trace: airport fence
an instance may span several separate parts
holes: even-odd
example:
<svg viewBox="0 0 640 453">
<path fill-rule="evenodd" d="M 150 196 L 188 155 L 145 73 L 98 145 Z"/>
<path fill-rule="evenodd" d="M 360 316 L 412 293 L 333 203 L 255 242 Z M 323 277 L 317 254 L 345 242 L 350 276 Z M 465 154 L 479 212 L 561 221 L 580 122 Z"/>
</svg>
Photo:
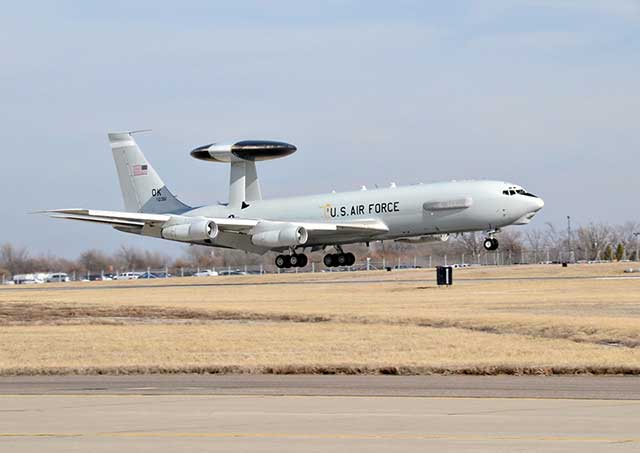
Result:
<svg viewBox="0 0 640 453">
<path fill-rule="evenodd" d="M 374 270 L 399 270 L 429 268 L 444 265 L 450 265 L 456 267 L 483 266 L 497 266 L 523 264 L 550 264 L 575 261 L 573 254 L 558 252 L 553 254 L 549 251 L 531 251 L 523 250 L 516 252 L 500 250 L 475 254 L 465 253 L 437 254 L 421 256 L 365 257 L 351 266 L 327 268 L 322 262 L 322 256 L 312 256 L 306 267 L 300 268 L 279 269 L 273 264 L 242 264 L 219 266 L 209 268 L 201 267 L 187 267 L 167 266 L 160 268 L 132 269 L 102 269 L 83 272 L 73 272 L 68 275 L 69 281 L 89 281 L 168 278 L 173 277 L 198 277 L 222 275 L 254 275 L 288 273 L 323 272 L 352 272 Z M 22 283 L 41 283 L 47 281 L 48 276 L 63 274 L 56 272 L 33 273 L 33 281 L 22 281 Z M 1 279 L 3 284 L 13 280 L 2 274 Z M 49 281 L 61 281 L 55 279 Z"/>
</svg>

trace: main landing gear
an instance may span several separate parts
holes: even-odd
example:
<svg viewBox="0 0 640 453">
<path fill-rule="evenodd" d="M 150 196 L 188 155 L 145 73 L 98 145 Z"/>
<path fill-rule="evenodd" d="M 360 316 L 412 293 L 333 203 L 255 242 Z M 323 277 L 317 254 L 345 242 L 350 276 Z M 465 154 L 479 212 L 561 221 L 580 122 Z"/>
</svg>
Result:
<svg viewBox="0 0 640 453">
<path fill-rule="evenodd" d="M 328 254 L 324 256 L 323 261 L 324 265 L 327 267 L 352 266 L 355 262 L 356 259 L 354 254 L 350 252 L 345 253 L 342 252 L 334 254 Z"/>
<path fill-rule="evenodd" d="M 298 267 L 305 267 L 308 263 L 308 257 L 304 254 L 297 254 L 293 253 L 289 255 L 285 255 L 281 254 L 276 257 L 275 262 L 276 266 L 281 269 L 285 268 Z"/>
<path fill-rule="evenodd" d="M 497 239 L 493 238 L 494 237 L 490 237 L 485 239 L 483 245 L 486 250 L 491 251 L 498 249 L 499 244 Z"/>
<path fill-rule="evenodd" d="M 308 264 L 308 257 L 303 253 L 293 253 L 288 254 L 281 254 L 276 257 L 275 264 L 279 269 L 283 269 L 295 267 L 303 268 Z M 354 254 L 350 252 L 344 252 L 341 248 L 337 248 L 338 253 L 330 254 L 325 255 L 323 259 L 324 265 L 327 267 L 351 266 L 355 264 L 356 258 Z"/>
</svg>

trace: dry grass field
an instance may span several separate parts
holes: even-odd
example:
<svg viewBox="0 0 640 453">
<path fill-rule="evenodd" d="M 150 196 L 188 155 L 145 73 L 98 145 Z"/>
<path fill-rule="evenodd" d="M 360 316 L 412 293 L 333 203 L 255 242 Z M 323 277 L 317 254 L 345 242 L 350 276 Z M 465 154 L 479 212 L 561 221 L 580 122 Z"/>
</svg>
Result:
<svg viewBox="0 0 640 453">
<path fill-rule="evenodd" d="M 440 289 L 434 283 L 434 270 L 300 274 L 172 279 L 147 281 L 58 284 L 0 290 L 0 374 L 192 372 L 285 373 L 380 373 L 403 374 L 438 373 L 508 374 L 559 373 L 640 374 L 640 280 L 622 272 L 628 264 L 599 265 L 486 267 L 455 270 L 455 286 Z"/>
</svg>

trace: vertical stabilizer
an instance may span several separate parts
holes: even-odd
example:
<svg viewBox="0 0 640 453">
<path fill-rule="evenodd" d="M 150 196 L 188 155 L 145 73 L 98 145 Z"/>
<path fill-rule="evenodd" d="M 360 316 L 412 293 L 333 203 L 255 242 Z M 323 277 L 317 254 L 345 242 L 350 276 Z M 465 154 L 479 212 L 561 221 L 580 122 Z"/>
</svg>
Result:
<svg viewBox="0 0 640 453">
<path fill-rule="evenodd" d="M 136 143 L 131 132 L 120 132 L 118 133 L 109 133 L 108 136 L 112 149 L 126 210 L 130 212 L 159 213 L 181 213 L 191 208 L 179 201 L 169 190 L 152 166 L 148 162 Z"/>
</svg>

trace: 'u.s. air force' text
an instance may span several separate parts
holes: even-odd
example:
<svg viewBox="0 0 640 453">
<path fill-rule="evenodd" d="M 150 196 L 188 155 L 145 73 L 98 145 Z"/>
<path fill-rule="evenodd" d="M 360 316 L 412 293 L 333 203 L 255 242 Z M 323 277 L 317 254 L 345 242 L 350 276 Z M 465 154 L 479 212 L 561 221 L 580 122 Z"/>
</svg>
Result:
<svg viewBox="0 0 640 453">
<path fill-rule="evenodd" d="M 336 207 L 329 205 L 324 206 L 325 215 L 332 218 L 339 217 L 355 216 L 369 214 L 378 214 L 399 212 L 399 201 L 391 201 L 393 202 L 372 203 L 365 205 L 361 204 L 348 206 L 348 205 Z"/>
</svg>

